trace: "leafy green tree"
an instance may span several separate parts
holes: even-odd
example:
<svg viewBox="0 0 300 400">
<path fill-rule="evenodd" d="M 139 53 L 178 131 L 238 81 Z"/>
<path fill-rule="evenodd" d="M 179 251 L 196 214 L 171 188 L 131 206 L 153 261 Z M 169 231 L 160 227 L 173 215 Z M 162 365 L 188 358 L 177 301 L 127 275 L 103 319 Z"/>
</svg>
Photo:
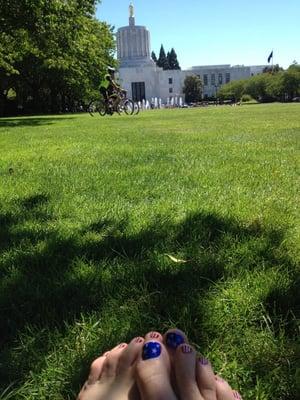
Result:
<svg viewBox="0 0 300 400">
<path fill-rule="evenodd" d="M 275 77 L 271 74 L 260 74 L 250 78 L 245 81 L 244 92 L 244 93 L 248 94 L 256 100 L 261 102 L 270 101 L 274 100 L 274 97 L 270 95 L 270 85 Z"/>
<path fill-rule="evenodd" d="M 190 103 L 191 102 L 196 102 L 201 101 L 202 97 L 202 90 L 203 86 L 202 81 L 197 75 L 190 75 L 185 78 L 184 82 L 183 93 L 185 94 L 185 98 L 186 102 Z"/>
<path fill-rule="evenodd" d="M 82 102 L 96 90 L 107 64 L 113 64 L 113 53 L 115 45 L 112 30 L 108 24 L 97 21 L 94 16 L 97 0 L 68 0 L 64 1 L 28 0 L 21 2 L 17 0 L 8 0 L 0 3 L 0 83 L 0 103 L 5 103 L 5 97 L 11 87 L 17 93 L 17 102 L 23 106 L 27 111 L 36 112 L 50 112 L 72 107 Z"/>
<path fill-rule="evenodd" d="M 176 52 L 175 51 L 173 47 L 169 53 L 168 51 L 168 57 L 167 55 L 168 61 L 168 63 L 171 70 L 179 70 L 181 69 L 178 61 Z"/>
<path fill-rule="evenodd" d="M 245 91 L 245 86 L 246 80 L 238 80 L 236 81 L 232 81 L 222 86 L 219 90 L 217 96 L 218 97 L 222 100 L 232 100 L 236 102 L 240 101 Z"/>
<path fill-rule="evenodd" d="M 163 45 L 161 45 L 159 56 L 159 57 L 157 61 L 157 65 L 165 70 L 166 70 L 170 69 L 168 61 Z"/>
</svg>

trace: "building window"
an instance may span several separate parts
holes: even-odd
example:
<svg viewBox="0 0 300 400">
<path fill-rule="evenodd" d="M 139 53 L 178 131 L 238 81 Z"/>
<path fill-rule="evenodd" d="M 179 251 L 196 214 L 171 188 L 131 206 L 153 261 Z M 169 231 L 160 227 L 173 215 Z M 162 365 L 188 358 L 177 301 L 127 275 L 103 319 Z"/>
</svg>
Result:
<svg viewBox="0 0 300 400">
<path fill-rule="evenodd" d="M 173 84 L 173 78 L 169 78 L 169 84 Z"/>
<path fill-rule="evenodd" d="M 226 73 L 225 76 L 225 82 L 228 83 L 230 82 L 230 73 Z"/>
<path fill-rule="evenodd" d="M 215 85 L 215 74 L 211 74 L 211 85 Z"/>
<path fill-rule="evenodd" d="M 135 101 L 141 101 L 146 99 L 145 92 L 145 82 L 132 82 L 131 87 L 132 85 L 132 100 Z"/>
<path fill-rule="evenodd" d="M 169 93 L 173 93 L 173 88 L 171 86 L 169 89 Z"/>
<path fill-rule="evenodd" d="M 223 83 L 223 78 L 221 73 L 219 73 L 218 76 L 218 83 L 221 84 Z"/>
<path fill-rule="evenodd" d="M 203 76 L 203 81 L 205 86 L 209 85 L 208 84 L 208 77 L 205 73 Z"/>
</svg>

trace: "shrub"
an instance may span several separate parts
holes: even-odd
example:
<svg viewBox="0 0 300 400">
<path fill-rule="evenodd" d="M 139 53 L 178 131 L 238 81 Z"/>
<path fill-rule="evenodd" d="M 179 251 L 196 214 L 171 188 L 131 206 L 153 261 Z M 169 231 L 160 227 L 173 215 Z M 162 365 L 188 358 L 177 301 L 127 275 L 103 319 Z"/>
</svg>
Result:
<svg viewBox="0 0 300 400">
<path fill-rule="evenodd" d="M 243 102 L 247 102 L 254 101 L 254 99 L 248 94 L 243 94 L 241 98 L 242 103 Z"/>
</svg>

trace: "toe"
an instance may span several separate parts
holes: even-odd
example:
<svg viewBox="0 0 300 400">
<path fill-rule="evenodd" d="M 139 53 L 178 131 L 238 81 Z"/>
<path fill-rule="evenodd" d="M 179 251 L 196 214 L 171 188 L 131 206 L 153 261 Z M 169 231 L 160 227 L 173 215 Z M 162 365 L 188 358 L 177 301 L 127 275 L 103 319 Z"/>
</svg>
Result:
<svg viewBox="0 0 300 400">
<path fill-rule="evenodd" d="M 160 333 L 155 331 L 150 331 L 152 332 L 148 332 L 145 336 L 145 341 L 149 341 L 153 340 L 156 341 L 163 342 L 163 337 Z"/>
<path fill-rule="evenodd" d="M 196 379 L 196 352 L 190 345 L 186 344 L 182 344 L 177 348 L 174 360 L 174 364 L 175 370 L 177 391 L 179 394 L 180 398 L 188 400 L 203 400 L 199 391 Z"/>
<path fill-rule="evenodd" d="M 206 358 L 202 357 L 197 360 L 196 367 L 196 377 L 199 389 L 202 396 L 205 400 L 216 400 L 217 398 L 216 378 L 210 363 Z M 219 399 L 222 400 L 224 399 Z"/>
<path fill-rule="evenodd" d="M 118 366 L 118 374 L 122 374 L 125 372 L 129 371 L 137 359 L 142 350 L 143 345 L 145 340 L 141 337 L 136 337 L 131 341 L 125 349 L 120 356 Z"/>
<path fill-rule="evenodd" d="M 163 344 L 159 341 L 149 340 L 144 343 L 142 351 L 140 354 L 136 367 L 137 381 L 142 400 L 176 400 L 176 397 L 172 388 L 170 378 L 170 362 L 168 354 Z"/>
<path fill-rule="evenodd" d="M 122 343 L 111 350 L 107 355 L 102 369 L 101 378 L 111 378 L 116 376 L 117 371 L 121 355 L 126 347 L 127 347 L 127 343 Z"/>
<path fill-rule="evenodd" d="M 215 380 L 216 378 L 216 383 L 217 399 L 220 400 L 242 400 L 242 398 L 240 394 L 236 391 L 231 388 L 227 381 L 216 375 Z"/>
<path fill-rule="evenodd" d="M 177 347 L 184 343 L 188 343 L 188 340 L 185 334 L 181 330 L 177 329 L 169 329 L 164 335 L 164 343 L 166 346 L 171 357 L 174 357 L 176 352 Z"/>
<path fill-rule="evenodd" d="M 102 372 L 104 363 L 106 360 L 107 354 L 109 353 L 106 353 L 106 354 L 94 360 L 91 365 L 90 370 L 90 371 L 87 383 L 90 384 L 94 384 L 99 378 Z"/>
</svg>

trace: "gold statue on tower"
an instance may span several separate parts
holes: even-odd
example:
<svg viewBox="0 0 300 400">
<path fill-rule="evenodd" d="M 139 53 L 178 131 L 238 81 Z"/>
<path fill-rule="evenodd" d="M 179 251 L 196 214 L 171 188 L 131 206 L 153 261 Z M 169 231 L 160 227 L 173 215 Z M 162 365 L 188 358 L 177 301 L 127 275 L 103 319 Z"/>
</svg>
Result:
<svg viewBox="0 0 300 400">
<path fill-rule="evenodd" d="M 132 1 L 129 6 L 129 16 L 130 18 L 134 18 L 134 7 Z"/>
</svg>

